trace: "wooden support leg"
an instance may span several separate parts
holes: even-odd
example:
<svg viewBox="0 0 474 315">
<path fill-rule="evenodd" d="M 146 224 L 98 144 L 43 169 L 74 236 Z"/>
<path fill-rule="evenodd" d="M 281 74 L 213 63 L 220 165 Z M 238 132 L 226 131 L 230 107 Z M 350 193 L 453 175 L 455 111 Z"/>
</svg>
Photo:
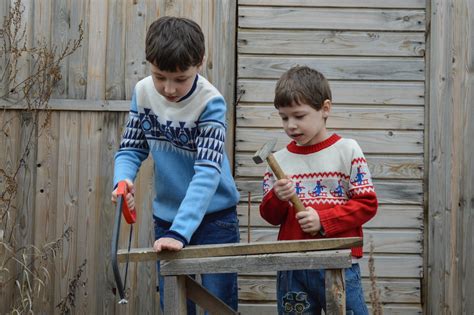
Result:
<svg viewBox="0 0 474 315">
<path fill-rule="evenodd" d="M 187 297 L 194 302 L 200 306 L 210 314 L 213 315 L 236 315 L 239 314 L 211 293 L 199 283 L 192 278 L 186 275 L 186 289 Z"/>
<path fill-rule="evenodd" d="M 326 314 L 346 315 L 346 299 L 344 269 L 326 269 L 325 276 L 326 310 Z"/>
<path fill-rule="evenodd" d="M 164 295 L 164 314 L 177 315 L 183 315 L 187 314 L 186 299 L 186 284 L 185 286 L 186 279 L 186 275 L 180 275 L 176 276 L 168 276 L 164 277 L 165 294 Z"/>
</svg>

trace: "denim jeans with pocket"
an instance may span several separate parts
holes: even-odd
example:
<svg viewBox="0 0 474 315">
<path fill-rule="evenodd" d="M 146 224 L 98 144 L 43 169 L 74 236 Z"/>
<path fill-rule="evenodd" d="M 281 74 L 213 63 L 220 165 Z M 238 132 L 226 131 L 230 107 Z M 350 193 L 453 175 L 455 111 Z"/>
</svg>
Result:
<svg viewBox="0 0 474 315">
<path fill-rule="evenodd" d="M 238 243 L 240 239 L 238 218 L 237 217 L 236 208 L 233 207 L 214 214 L 206 215 L 200 225 L 191 238 L 189 245 L 202 245 L 213 244 Z M 201 277 L 203 286 L 209 291 L 235 310 L 237 310 L 238 304 L 238 296 L 237 273 L 222 273 L 218 274 L 202 274 Z M 164 235 L 166 231 L 170 228 L 170 223 L 159 219 L 155 218 L 155 240 Z M 163 310 L 164 286 L 164 281 L 163 277 L 159 275 L 160 265 L 158 260 L 157 265 L 159 282 L 160 300 L 161 307 Z M 192 315 L 196 314 L 196 306 L 188 299 L 187 306 L 188 315 Z"/>
<path fill-rule="evenodd" d="M 325 287 L 325 269 L 318 269 L 316 270 L 303 270 L 281 271 L 277 272 L 277 301 L 278 313 L 287 315 L 306 314 L 321 314 L 321 310 L 326 308 Z M 365 301 L 361 281 L 359 264 L 357 263 L 350 268 L 345 268 L 346 300 L 346 314 L 363 315 L 368 315 L 368 310 Z"/>
</svg>

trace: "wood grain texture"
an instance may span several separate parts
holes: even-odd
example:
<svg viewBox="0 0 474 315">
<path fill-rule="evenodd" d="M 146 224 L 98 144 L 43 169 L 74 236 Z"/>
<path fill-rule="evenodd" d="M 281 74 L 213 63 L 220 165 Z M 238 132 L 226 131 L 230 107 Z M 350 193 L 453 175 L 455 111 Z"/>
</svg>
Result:
<svg viewBox="0 0 474 315">
<path fill-rule="evenodd" d="M 425 9 L 425 2 L 421 0 L 406 0 L 394 2 L 389 0 L 364 0 L 355 2 L 351 0 L 332 0 L 334 1 L 326 0 L 240 0 L 239 5 L 271 6 L 296 6 L 307 7 L 305 6 L 314 7 L 354 7 L 367 8 L 371 7 L 378 8 L 414 8 Z"/>
<path fill-rule="evenodd" d="M 152 248 L 135 248 L 129 252 L 125 250 L 119 250 L 117 257 L 119 262 L 124 262 L 127 258 L 131 261 L 146 261 L 190 259 L 197 258 L 213 257 L 234 256 L 253 255 L 271 253 L 287 253 L 308 251 L 350 248 L 354 246 L 361 246 L 362 242 L 361 238 L 356 237 L 350 238 L 339 238 L 312 240 L 284 241 L 276 242 L 274 240 L 267 242 L 262 242 L 249 244 L 243 243 L 232 244 L 200 245 L 188 246 L 177 252 L 164 251 L 157 254 Z"/>
<path fill-rule="evenodd" d="M 369 104 L 398 105 L 424 105 L 424 84 L 421 82 L 379 82 L 357 81 L 330 81 L 330 85 L 333 97 L 333 103 L 338 104 L 356 104 L 365 105 Z M 274 91 L 277 80 L 255 80 L 243 79 L 238 81 L 237 88 L 242 93 L 241 102 L 261 102 L 272 103 L 274 98 Z"/>
<path fill-rule="evenodd" d="M 421 205 L 423 202 L 423 190 L 422 181 L 410 181 L 406 180 L 388 181 L 381 181 L 375 180 L 374 184 L 379 204 Z M 252 202 L 260 202 L 263 196 L 262 185 L 262 181 L 247 180 L 237 179 L 236 181 L 238 189 L 241 193 L 241 202 L 247 202 L 247 192 L 251 191 L 251 198 Z"/>
<path fill-rule="evenodd" d="M 327 121 L 327 127 L 331 129 L 386 129 L 423 130 L 424 126 L 424 107 L 376 106 L 355 106 L 333 105 Z M 246 106 L 238 106 L 236 114 L 237 124 L 241 127 L 267 127 L 282 128 L 282 121 L 277 109 L 272 106 L 250 105 Z"/>
<path fill-rule="evenodd" d="M 393 32 L 383 32 L 373 31 L 367 32 L 346 30 L 332 31 L 320 30 L 316 31 L 310 30 L 273 30 L 261 29 L 257 30 L 243 29 L 238 32 L 237 48 L 239 54 L 257 54 L 290 55 L 294 56 L 303 55 L 357 56 L 424 56 L 425 52 L 425 38 L 423 32 L 411 32 L 407 33 Z"/>
<path fill-rule="evenodd" d="M 421 155 L 385 155 L 365 154 L 368 163 L 372 178 L 379 179 L 422 179 L 424 167 L 423 158 Z M 253 154 L 243 152 L 237 154 L 235 158 L 235 175 L 245 177 L 257 177 L 257 179 L 262 179 L 267 167 L 266 163 L 256 164 L 252 159 Z"/>
<path fill-rule="evenodd" d="M 423 209 L 421 205 L 417 206 L 405 205 L 398 205 L 382 204 L 384 205 L 379 205 L 376 216 L 366 223 L 364 224 L 364 228 L 396 228 L 419 229 L 423 224 Z M 259 203 L 251 203 L 250 215 L 251 231 L 251 235 L 254 228 L 272 226 L 260 216 L 259 209 Z M 248 208 L 247 203 L 243 201 L 237 208 L 240 226 L 243 230 L 247 229 L 249 221 Z"/>
<path fill-rule="evenodd" d="M 425 19 L 424 10 L 387 10 L 377 9 L 329 8 L 314 8 L 310 7 L 304 8 L 295 7 L 291 8 L 283 7 L 253 7 L 239 6 L 239 27 L 244 28 L 265 28 L 308 29 L 357 30 L 411 31 L 423 31 L 425 28 Z"/>
<path fill-rule="evenodd" d="M 428 228 L 427 278 L 425 282 L 427 287 L 426 301 L 428 313 L 469 313 L 474 311 L 474 302 L 469 297 L 468 290 L 473 290 L 474 274 L 468 264 L 472 264 L 473 251 L 472 230 L 469 226 L 472 222 L 472 215 L 473 192 L 473 172 L 474 166 L 471 157 L 473 153 L 472 136 L 473 132 L 472 121 L 473 117 L 472 100 L 474 93 L 472 87 L 474 81 L 473 70 L 474 43 L 472 39 L 472 30 L 474 23 L 474 4 L 470 1 L 460 1 L 453 3 L 431 1 L 431 44 L 429 69 L 430 73 L 429 92 L 430 111 L 429 116 L 429 149 L 428 158 L 430 171 L 428 175 Z"/>
<path fill-rule="evenodd" d="M 421 299 L 421 295 L 419 290 L 420 282 L 418 279 L 401 279 L 377 278 L 376 287 L 380 292 L 381 303 L 420 303 Z M 243 302 L 259 301 L 275 303 L 276 299 L 276 280 L 274 277 L 266 276 L 241 276 L 239 279 L 239 299 Z M 370 279 L 365 277 L 361 280 L 366 301 L 370 301 L 371 284 Z"/>
<path fill-rule="evenodd" d="M 425 64 L 423 58 L 417 58 L 407 57 L 403 58 L 391 57 L 362 57 L 322 56 L 306 57 L 308 56 L 294 56 L 290 59 L 288 56 L 244 55 L 239 59 L 238 70 L 238 76 L 243 79 L 250 78 L 277 79 L 287 70 L 293 66 L 300 65 L 305 65 L 314 68 L 323 73 L 328 80 L 369 80 L 392 81 L 412 80 L 413 81 L 423 81 L 425 76 L 424 69 Z"/>
<path fill-rule="evenodd" d="M 245 256 L 228 256 L 205 258 L 198 258 L 174 260 L 165 260 L 160 262 L 160 273 L 164 276 L 203 273 L 255 272 L 285 270 L 292 269 L 296 270 L 307 269 L 346 268 L 351 265 L 351 261 L 350 250 L 339 250 L 337 251 L 316 251 L 296 253 L 247 255 Z"/>
</svg>

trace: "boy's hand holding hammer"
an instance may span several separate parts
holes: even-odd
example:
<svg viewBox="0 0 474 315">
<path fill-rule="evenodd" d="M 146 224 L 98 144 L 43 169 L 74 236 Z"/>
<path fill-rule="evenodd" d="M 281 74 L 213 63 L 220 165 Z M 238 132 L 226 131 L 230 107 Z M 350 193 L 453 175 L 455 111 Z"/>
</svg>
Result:
<svg viewBox="0 0 474 315">
<path fill-rule="evenodd" d="M 277 181 L 274 183 L 273 188 L 274 192 L 278 199 L 285 201 L 291 201 L 294 205 L 296 214 L 295 216 L 303 231 L 304 232 L 314 236 L 321 230 L 321 225 L 319 216 L 316 210 L 310 207 L 304 207 L 297 195 L 292 181 L 285 175 L 273 155 L 272 151 L 276 143 L 276 138 L 266 144 L 259 150 L 254 155 L 253 159 L 256 164 L 259 164 L 266 160 L 277 178 Z"/>
</svg>

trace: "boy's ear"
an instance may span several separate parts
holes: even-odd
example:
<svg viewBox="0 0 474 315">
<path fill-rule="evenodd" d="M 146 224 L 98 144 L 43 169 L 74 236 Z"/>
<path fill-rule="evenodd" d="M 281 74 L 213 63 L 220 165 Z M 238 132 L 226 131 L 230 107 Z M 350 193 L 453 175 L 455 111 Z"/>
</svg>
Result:
<svg viewBox="0 0 474 315">
<path fill-rule="evenodd" d="M 331 100 L 327 99 L 323 102 L 322 110 L 323 112 L 323 118 L 327 118 L 329 117 L 330 109 L 331 111 L 332 104 Z"/>
</svg>

